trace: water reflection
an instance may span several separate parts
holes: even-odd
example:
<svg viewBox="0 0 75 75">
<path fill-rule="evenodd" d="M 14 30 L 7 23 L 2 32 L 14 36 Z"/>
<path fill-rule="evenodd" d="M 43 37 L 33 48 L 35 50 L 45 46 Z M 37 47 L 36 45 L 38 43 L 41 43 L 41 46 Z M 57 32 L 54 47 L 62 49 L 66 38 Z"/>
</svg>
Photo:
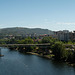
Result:
<svg viewBox="0 0 75 75">
<path fill-rule="evenodd" d="M 4 54 L 4 57 L 1 57 L 0 60 L 0 75 L 75 75 L 75 68 L 67 65 L 67 64 L 54 61 L 47 59 L 34 55 L 30 55 L 26 54 L 27 55 L 18 52 L 16 51 L 10 51 L 9 49 L 5 48 L 1 48 L 2 50 L 2 54 Z"/>
</svg>

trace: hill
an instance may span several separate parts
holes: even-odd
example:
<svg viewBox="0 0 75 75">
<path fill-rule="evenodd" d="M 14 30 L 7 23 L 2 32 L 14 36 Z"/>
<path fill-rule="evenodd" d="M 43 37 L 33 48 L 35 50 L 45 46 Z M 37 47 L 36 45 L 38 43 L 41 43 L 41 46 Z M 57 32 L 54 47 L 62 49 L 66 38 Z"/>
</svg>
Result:
<svg viewBox="0 0 75 75">
<path fill-rule="evenodd" d="M 49 34 L 50 35 L 54 33 L 51 31 L 52 30 L 38 28 L 25 28 L 19 27 L 15 27 L 13 28 L 6 28 L 0 29 L 0 35 L 4 36 L 7 35 L 21 35 L 32 34 L 36 33 L 38 35 L 45 34 Z"/>
</svg>

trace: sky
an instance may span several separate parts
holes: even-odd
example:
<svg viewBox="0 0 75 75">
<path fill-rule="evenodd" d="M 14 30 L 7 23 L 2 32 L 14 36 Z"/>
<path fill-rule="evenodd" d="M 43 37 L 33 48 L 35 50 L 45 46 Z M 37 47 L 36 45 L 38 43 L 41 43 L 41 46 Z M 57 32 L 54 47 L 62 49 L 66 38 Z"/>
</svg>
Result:
<svg viewBox="0 0 75 75">
<path fill-rule="evenodd" d="M 75 0 L 0 0 L 0 28 L 20 27 L 33 28 L 39 28 L 48 29 L 53 31 L 66 30 L 72 31 L 75 30 Z"/>
</svg>

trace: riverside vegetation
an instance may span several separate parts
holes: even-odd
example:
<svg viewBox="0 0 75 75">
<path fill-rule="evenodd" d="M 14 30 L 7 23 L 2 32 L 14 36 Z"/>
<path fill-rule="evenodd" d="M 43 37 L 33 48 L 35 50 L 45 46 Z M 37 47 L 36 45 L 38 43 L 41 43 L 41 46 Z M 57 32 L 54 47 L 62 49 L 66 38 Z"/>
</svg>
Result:
<svg viewBox="0 0 75 75">
<path fill-rule="evenodd" d="M 50 47 L 48 48 L 48 52 L 47 52 L 42 49 L 39 48 L 41 47 L 34 46 L 30 46 L 26 48 L 21 46 L 22 47 L 16 46 L 18 47 L 12 46 L 11 49 L 14 49 L 18 50 L 23 53 L 28 53 L 28 52 L 33 54 L 37 54 L 38 55 L 43 56 L 54 59 L 55 60 L 60 61 L 64 61 L 70 63 L 74 65 L 75 63 L 75 45 L 74 44 L 75 42 L 72 43 L 71 41 L 71 44 L 72 45 L 67 45 L 70 44 L 70 42 L 66 42 L 66 43 L 59 41 L 58 40 L 51 37 L 43 37 L 42 40 L 34 41 L 37 39 L 33 38 L 33 39 L 29 37 L 22 39 L 0 39 L 0 44 L 39 44 L 50 43 Z"/>
</svg>

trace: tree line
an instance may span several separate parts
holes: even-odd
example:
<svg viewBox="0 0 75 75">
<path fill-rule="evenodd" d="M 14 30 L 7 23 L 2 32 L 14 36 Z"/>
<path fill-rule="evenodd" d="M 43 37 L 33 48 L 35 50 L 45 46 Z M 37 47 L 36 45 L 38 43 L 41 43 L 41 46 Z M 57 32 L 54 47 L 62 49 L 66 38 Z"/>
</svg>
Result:
<svg viewBox="0 0 75 75">
<path fill-rule="evenodd" d="M 75 57 L 75 48 L 74 46 L 73 50 L 68 47 L 67 48 L 68 48 L 67 50 L 65 45 L 64 46 L 65 43 L 56 39 L 55 39 L 51 37 L 43 37 L 42 40 L 34 41 L 35 39 L 34 37 L 33 39 L 29 37 L 26 38 L 18 40 L 20 39 L 16 40 L 18 39 L 7 39 L 9 40 L 4 39 L 0 39 L 0 44 L 34 44 L 38 43 L 36 44 L 43 43 L 50 43 L 50 47 L 49 50 L 51 50 L 53 55 L 52 59 L 53 57 L 55 60 L 62 61 L 66 61 L 71 63 L 75 63 L 75 59 L 74 61 Z M 32 51 L 34 50 L 35 53 L 36 51 L 36 47 L 28 47 L 30 48 L 27 50 Z M 67 44 L 67 43 L 66 42 L 66 44 Z"/>
</svg>

